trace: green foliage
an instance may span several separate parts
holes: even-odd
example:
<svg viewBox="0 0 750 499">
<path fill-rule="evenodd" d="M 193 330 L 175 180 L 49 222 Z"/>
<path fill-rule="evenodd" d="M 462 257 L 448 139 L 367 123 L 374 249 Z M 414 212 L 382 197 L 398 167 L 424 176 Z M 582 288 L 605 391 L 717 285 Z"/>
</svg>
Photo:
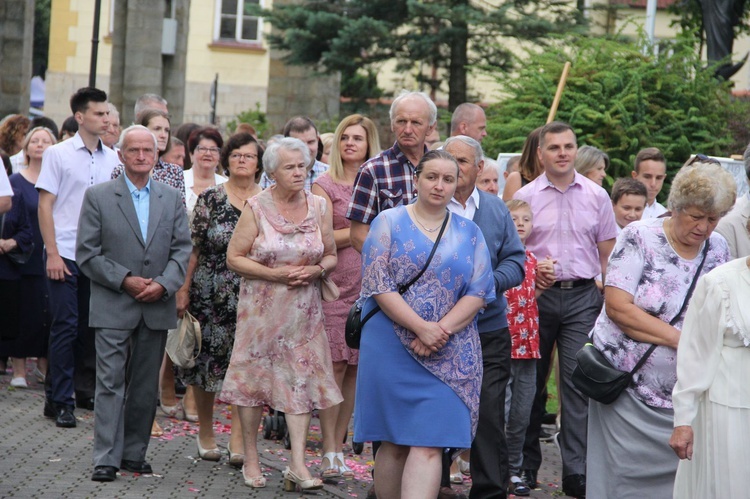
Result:
<svg viewBox="0 0 750 499">
<path fill-rule="evenodd" d="M 240 123 L 246 123 L 252 125 L 256 130 L 259 139 L 267 139 L 270 135 L 271 125 L 267 120 L 266 114 L 260 110 L 260 104 L 256 102 L 255 109 L 250 109 L 240 113 L 231 121 L 227 122 L 226 127 L 229 132 L 233 133 L 237 128 Z"/>
<path fill-rule="evenodd" d="M 287 51 L 286 62 L 293 64 L 319 64 L 324 72 L 342 72 L 342 95 L 359 99 L 379 96 L 374 77 L 384 60 L 397 59 L 397 70 L 407 73 L 434 90 L 441 89 L 447 80 L 451 109 L 467 100 L 466 79 L 469 72 L 475 70 L 508 72 L 512 64 L 511 52 L 499 38 L 508 37 L 540 43 L 549 34 L 566 32 L 581 22 L 580 12 L 563 0 L 502 0 L 495 6 L 488 3 L 465 0 L 308 0 L 299 4 L 274 6 L 273 10 L 263 10 L 260 14 L 274 26 L 276 32 L 269 38 L 272 45 Z"/>
<path fill-rule="evenodd" d="M 728 85 L 714 80 L 711 69 L 703 69 L 691 39 L 678 40 L 655 57 L 646 49 L 642 37 L 637 44 L 615 39 L 581 37 L 573 44 L 561 43 L 540 53 L 529 53 L 517 79 L 499 79 L 509 97 L 488 109 L 488 134 L 483 143 L 490 156 L 503 152 L 520 151 L 528 133 L 545 123 L 565 61 L 570 59 L 572 66 L 561 100 L 556 119 L 570 123 L 577 133 L 579 145 L 591 145 L 606 151 L 612 160 L 608 175 L 614 178 L 629 175 L 636 153 L 644 147 L 657 147 L 663 151 L 668 161 L 670 178 L 693 152 L 727 156 L 733 141 L 728 129 L 727 115 L 733 106 Z"/>
<path fill-rule="evenodd" d="M 43 75 L 42 69 L 47 67 L 49 43 L 50 20 L 51 0 L 35 0 L 34 34 L 33 47 L 33 57 L 32 70 L 35 74 Z"/>
</svg>

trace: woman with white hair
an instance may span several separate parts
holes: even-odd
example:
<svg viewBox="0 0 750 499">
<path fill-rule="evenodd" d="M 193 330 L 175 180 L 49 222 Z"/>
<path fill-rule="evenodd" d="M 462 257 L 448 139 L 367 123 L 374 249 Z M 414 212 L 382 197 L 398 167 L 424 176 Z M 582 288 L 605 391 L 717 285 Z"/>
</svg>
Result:
<svg viewBox="0 0 750 499">
<path fill-rule="evenodd" d="M 305 463 L 306 438 L 312 410 L 332 407 L 343 400 L 334 378 L 330 350 L 324 327 L 320 283 L 336 266 L 337 260 L 332 223 L 332 214 L 324 199 L 304 191 L 305 180 L 311 166 L 309 150 L 303 142 L 294 138 L 284 138 L 270 145 L 263 155 L 264 171 L 276 183 L 246 202 L 227 251 L 227 266 L 242 277 L 238 302 L 235 341 L 223 386 L 221 399 L 238 407 L 244 435 L 245 461 L 243 472 L 245 484 L 253 488 L 263 488 L 267 483 L 261 471 L 257 450 L 258 429 L 265 404 L 284 413 L 291 440 L 291 461 L 283 474 L 285 491 L 322 489 L 322 479 L 312 477 Z"/>
<path fill-rule="evenodd" d="M 592 332 L 592 342 L 614 368 L 624 372 L 632 372 L 638 364 L 630 384 L 610 406 L 591 399 L 589 406 L 587 459 L 587 496 L 592 497 L 671 497 L 678 461 L 668 444 L 674 423 L 672 390 L 677 380 L 676 369 L 677 348 L 694 280 L 730 259 L 725 239 L 712 231 L 735 202 L 736 189 L 733 177 L 716 162 L 700 155 L 675 175 L 668 201 L 671 217 L 634 221 L 623 229 L 610 256 L 605 285 L 605 305 Z"/>
</svg>

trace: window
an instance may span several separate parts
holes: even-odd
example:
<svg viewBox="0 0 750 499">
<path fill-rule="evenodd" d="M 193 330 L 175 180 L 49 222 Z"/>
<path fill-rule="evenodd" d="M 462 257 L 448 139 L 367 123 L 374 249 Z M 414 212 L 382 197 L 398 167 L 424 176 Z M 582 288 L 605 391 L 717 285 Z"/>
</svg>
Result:
<svg viewBox="0 0 750 499">
<path fill-rule="evenodd" d="M 253 9 L 261 6 L 261 0 L 217 0 L 216 39 L 220 41 L 253 42 L 260 42 L 261 38 L 262 23 L 262 19 L 252 14 Z"/>
</svg>

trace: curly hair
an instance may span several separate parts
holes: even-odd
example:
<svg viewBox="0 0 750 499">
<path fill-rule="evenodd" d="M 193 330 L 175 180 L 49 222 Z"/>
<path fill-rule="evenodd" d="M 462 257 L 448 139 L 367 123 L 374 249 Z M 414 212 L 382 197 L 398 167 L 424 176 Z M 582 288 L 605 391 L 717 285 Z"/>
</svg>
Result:
<svg viewBox="0 0 750 499">
<path fill-rule="evenodd" d="M 0 149 L 9 156 L 13 156 L 21 150 L 22 146 L 22 142 L 26 135 L 29 129 L 31 121 L 25 116 L 18 114 L 6 117 L 0 125 Z"/>
<path fill-rule="evenodd" d="M 733 176 L 719 164 L 711 162 L 698 162 L 682 167 L 673 180 L 668 199 L 668 206 L 671 211 L 681 211 L 693 207 L 705 213 L 724 215 L 732 208 L 736 199 L 736 184 Z"/>
</svg>

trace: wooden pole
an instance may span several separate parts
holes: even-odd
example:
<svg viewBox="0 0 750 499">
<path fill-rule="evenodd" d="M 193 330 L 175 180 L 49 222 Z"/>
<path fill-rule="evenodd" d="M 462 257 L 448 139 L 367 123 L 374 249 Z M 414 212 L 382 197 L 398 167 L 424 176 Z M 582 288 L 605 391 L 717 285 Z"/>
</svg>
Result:
<svg viewBox="0 0 750 499">
<path fill-rule="evenodd" d="M 563 90 L 565 86 L 567 78 L 571 65 L 570 61 L 567 61 L 564 66 L 559 82 L 555 96 L 546 123 L 549 123 L 553 121 L 557 111 Z"/>
</svg>

